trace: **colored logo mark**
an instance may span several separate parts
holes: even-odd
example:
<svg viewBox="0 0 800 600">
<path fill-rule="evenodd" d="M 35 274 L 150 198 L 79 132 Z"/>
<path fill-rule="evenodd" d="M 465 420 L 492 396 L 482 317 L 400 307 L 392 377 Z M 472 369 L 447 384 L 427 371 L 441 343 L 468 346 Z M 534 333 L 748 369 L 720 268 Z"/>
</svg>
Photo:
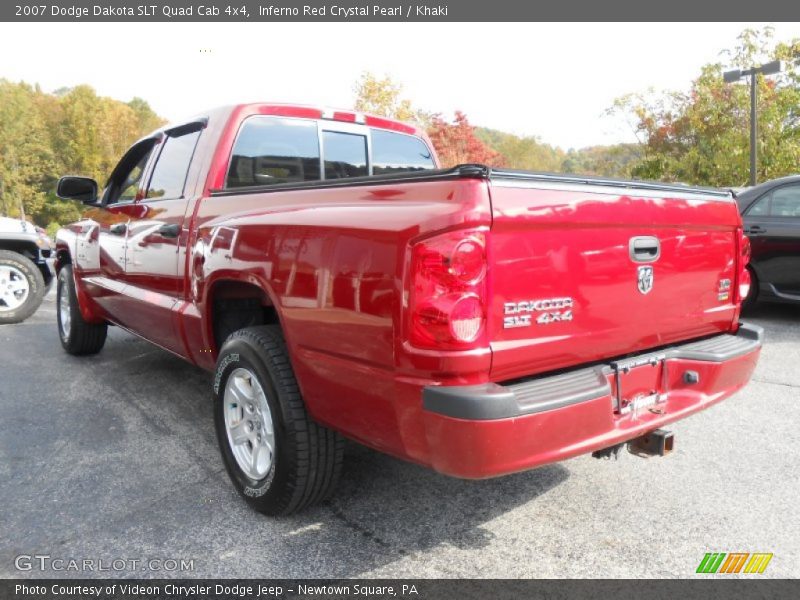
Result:
<svg viewBox="0 0 800 600">
<path fill-rule="evenodd" d="M 712 574 L 736 574 L 740 573 L 757 574 L 763 573 L 774 555 L 771 553 L 706 553 L 696 570 L 697 573 Z"/>
</svg>

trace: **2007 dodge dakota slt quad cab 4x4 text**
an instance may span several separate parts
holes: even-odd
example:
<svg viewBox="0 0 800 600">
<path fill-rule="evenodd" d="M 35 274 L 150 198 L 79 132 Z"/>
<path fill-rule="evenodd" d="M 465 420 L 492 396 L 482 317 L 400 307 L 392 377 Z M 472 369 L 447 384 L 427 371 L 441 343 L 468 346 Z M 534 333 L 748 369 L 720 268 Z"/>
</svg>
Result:
<svg viewBox="0 0 800 600">
<path fill-rule="evenodd" d="M 118 325 L 214 373 L 215 422 L 222 455 L 233 483 L 253 507 L 268 514 L 287 514 L 328 496 L 342 467 L 343 436 L 456 477 L 483 478 L 526 469 L 590 452 L 607 455 L 625 443 L 636 453 L 664 454 L 673 440 L 661 427 L 720 401 L 747 384 L 760 353 L 762 330 L 739 322 L 741 298 L 747 295 L 749 246 L 730 193 L 672 185 L 499 170 L 472 164 L 441 170 L 427 137 L 414 127 L 383 118 L 299 106 L 252 104 L 217 110 L 141 139 L 125 154 L 100 195 L 93 179 L 62 177 L 57 193 L 89 204 L 83 219 L 61 230 L 57 238 L 57 324 L 64 349 L 74 355 L 98 353 L 104 344 L 108 324 Z"/>
</svg>

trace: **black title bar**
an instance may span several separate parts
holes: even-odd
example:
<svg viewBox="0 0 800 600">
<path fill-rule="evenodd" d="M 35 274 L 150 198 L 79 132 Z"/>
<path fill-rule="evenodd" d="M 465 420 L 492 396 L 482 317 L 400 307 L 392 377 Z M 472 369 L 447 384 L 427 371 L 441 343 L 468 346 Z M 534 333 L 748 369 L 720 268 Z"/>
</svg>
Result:
<svg viewBox="0 0 800 600">
<path fill-rule="evenodd" d="M 571 0 L 567 3 L 548 0 L 396 0 L 344 0 L 340 1 L 298 0 L 177 0 L 169 2 L 150 0 L 39 0 L 3 0 L 0 4 L 0 21 L 23 22 L 71 22 L 90 21 L 113 22 L 302 22 L 440 22 L 643 21 L 800 21 L 800 4 L 784 0 L 731 0 L 721 3 L 710 0 L 650 0 Z M 680 30 L 676 25 L 676 38 L 661 41 L 666 44 L 680 43 Z"/>
</svg>

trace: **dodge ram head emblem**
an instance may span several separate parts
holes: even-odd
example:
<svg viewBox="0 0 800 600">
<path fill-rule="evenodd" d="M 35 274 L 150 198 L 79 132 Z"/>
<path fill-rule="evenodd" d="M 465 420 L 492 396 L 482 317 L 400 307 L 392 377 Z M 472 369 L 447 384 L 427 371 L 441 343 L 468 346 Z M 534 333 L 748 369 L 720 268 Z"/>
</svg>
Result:
<svg viewBox="0 0 800 600">
<path fill-rule="evenodd" d="M 652 266 L 638 266 L 638 289 L 643 294 L 647 294 L 652 290 L 654 281 L 654 272 Z"/>
</svg>

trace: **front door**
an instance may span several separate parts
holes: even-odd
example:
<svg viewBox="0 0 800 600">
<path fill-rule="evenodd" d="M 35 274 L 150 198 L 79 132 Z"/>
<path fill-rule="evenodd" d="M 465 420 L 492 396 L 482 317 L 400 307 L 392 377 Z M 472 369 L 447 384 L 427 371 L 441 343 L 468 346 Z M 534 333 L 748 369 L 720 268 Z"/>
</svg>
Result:
<svg viewBox="0 0 800 600">
<path fill-rule="evenodd" d="M 154 138 L 139 142 L 128 151 L 113 171 L 105 188 L 100 206 L 87 210 L 79 224 L 82 230 L 77 239 L 75 260 L 81 271 L 87 292 L 106 313 L 111 320 L 125 325 L 125 312 L 124 283 L 128 229 L 131 217 L 138 209 L 136 204 L 146 167 L 158 140 Z"/>
<path fill-rule="evenodd" d="M 762 289 L 769 288 L 775 295 L 800 299 L 800 184 L 781 186 L 770 191 L 752 205 L 744 217 L 744 229 L 751 241 L 753 261 Z"/>
</svg>

